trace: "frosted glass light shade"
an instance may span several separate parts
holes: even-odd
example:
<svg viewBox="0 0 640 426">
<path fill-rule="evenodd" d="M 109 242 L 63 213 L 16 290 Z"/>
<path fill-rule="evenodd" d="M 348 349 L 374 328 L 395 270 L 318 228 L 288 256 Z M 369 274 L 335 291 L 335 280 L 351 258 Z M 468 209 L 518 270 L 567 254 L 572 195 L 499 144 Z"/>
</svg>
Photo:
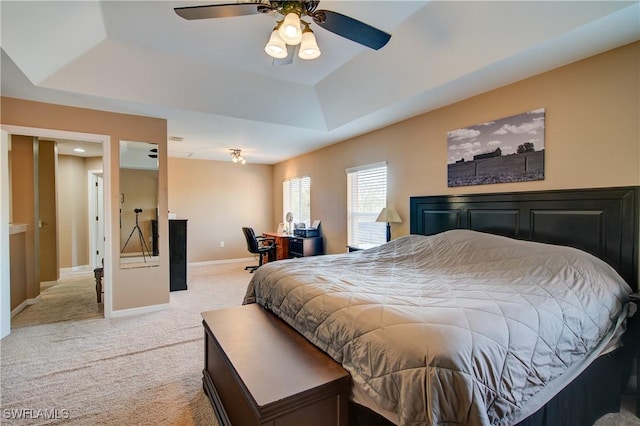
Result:
<svg viewBox="0 0 640 426">
<path fill-rule="evenodd" d="M 288 53 L 286 46 L 284 41 L 280 38 L 278 30 L 274 30 L 271 35 L 269 40 L 265 48 L 265 52 L 272 57 L 281 59 L 286 57 Z"/>
<path fill-rule="evenodd" d="M 321 52 L 318 46 L 314 35 L 312 31 L 310 30 L 303 32 L 302 38 L 298 56 L 302 59 L 309 60 L 314 59 L 320 56 Z"/>
<path fill-rule="evenodd" d="M 292 45 L 296 45 L 300 43 L 302 38 L 302 31 L 300 27 L 300 20 L 299 16 L 295 13 L 288 13 L 278 31 L 281 39 L 287 44 Z"/>
</svg>

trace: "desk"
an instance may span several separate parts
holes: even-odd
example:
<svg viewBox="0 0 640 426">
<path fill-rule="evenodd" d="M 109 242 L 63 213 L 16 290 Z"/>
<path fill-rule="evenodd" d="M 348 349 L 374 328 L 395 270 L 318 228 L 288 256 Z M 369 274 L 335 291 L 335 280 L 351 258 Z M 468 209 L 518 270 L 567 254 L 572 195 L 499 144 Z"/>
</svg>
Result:
<svg viewBox="0 0 640 426">
<path fill-rule="evenodd" d="M 274 239 L 276 244 L 276 260 L 288 259 L 290 257 L 289 248 L 289 239 L 294 236 L 292 235 L 284 233 L 267 232 L 263 233 L 264 238 L 265 237 Z"/>
</svg>

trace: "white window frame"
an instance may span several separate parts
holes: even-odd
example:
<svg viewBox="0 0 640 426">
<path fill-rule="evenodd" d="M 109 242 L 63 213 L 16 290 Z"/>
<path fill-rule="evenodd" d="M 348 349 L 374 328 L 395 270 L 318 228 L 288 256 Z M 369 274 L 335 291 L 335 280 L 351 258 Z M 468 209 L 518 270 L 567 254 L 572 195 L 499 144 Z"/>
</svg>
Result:
<svg viewBox="0 0 640 426">
<path fill-rule="evenodd" d="M 293 214 L 293 219 L 292 226 L 296 223 L 304 223 L 306 227 L 311 225 L 311 212 L 310 208 L 311 186 L 310 176 L 306 175 L 283 180 L 283 208 L 282 217 L 285 227 L 290 226 L 286 220 L 286 216 L 289 211 Z M 293 232 L 289 228 L 288 232 Z"/>
<path fill-rule="evenodd" d="M 346 169 L 347 177 L 347 243 L 349 247 L 367 248 L 386 243 L 386 224 L 382 222 L 376 222 L 377 217 L 382 209 L 386 207 L 387 201 L 387 161 L 380 162 Z M 385 175 L 376 177 L 376 173 Z M 367 195 L 366 191 L 374 191 Z M 370 198 L 366 201 L 363 197 Z M 375 179 L 369 182 L 371 178 Z"/>
</svg>

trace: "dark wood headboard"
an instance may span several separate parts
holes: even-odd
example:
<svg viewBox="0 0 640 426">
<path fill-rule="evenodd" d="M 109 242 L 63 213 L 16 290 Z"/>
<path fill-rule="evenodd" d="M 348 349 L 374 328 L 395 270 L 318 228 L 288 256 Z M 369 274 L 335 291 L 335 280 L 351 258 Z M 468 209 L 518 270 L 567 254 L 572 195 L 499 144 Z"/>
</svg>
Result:
<svg viewBox="0 0 640 426">
<path fill-rule="evenodd" d="M 452 229 L 469 229 L 526 240 L 570 246 L 586 251 L 602 259 L 615 268 L 634 290 L 638 290 L 638 249 L 639 231 L 638 218 L 640 187 L 605 188 L 465 195 L 417 196 L 410 198 L 410 234 L 430 235 Z"/>
</svg>

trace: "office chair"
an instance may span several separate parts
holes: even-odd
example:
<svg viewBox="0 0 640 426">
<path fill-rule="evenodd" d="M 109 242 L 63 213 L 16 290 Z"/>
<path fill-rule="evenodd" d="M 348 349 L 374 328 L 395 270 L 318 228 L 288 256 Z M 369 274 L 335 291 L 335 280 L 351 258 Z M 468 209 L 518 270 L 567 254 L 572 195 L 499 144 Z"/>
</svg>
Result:
<svg viewBox="0 0 640 426">
<path fill-rule="evenodd" d="M 256 237 L 256 236 L 252 228 L 246 227 L 242 227 L 243 232 L 246 239 L 248 252 L 259 255 L 259 264 L 255 266 L 246 266 L 244 270 L 249 270 L 251 274 L 264 263 L 264 256 L 268 256 L 268 261 L 274 261 L 276 258 L 276 246 L 274 238 Z"/>
</svg>

